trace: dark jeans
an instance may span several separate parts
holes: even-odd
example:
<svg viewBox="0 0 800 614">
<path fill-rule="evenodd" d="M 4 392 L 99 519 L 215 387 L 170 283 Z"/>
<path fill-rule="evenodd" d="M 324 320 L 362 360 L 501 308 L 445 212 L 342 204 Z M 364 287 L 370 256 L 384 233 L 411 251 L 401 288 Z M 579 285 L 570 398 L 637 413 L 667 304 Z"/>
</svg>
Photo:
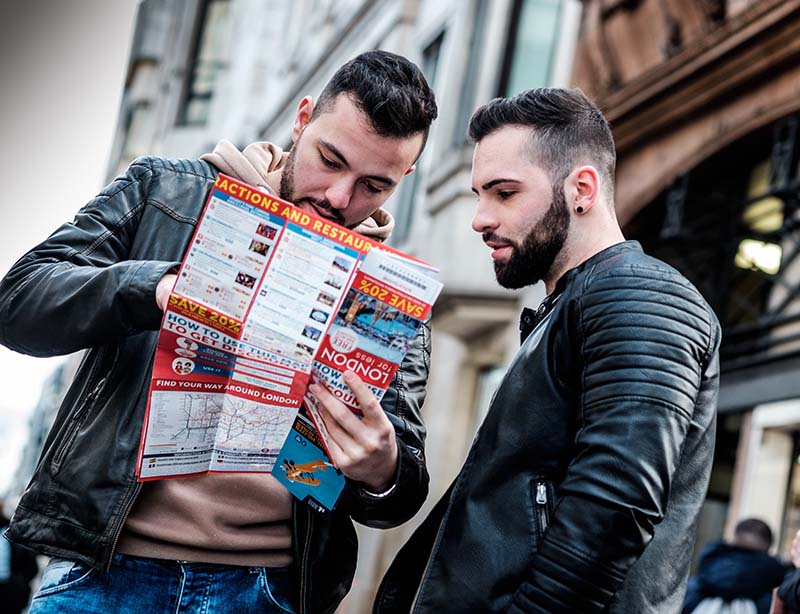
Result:
<svg viewBox="0 0 800 614">
<path fill-rule="evenodd" d="M 41 583 L 31 603 L 29 614 L 225 614 L 229 613 L 294 614 L 295 610 L 291 604 L 295 593 L 289 568 L 246 567 L 158 560 L 117 554 L 108 572 L 98 571 L 82 563 L 61 559 L 53 559 L 44 572 Z"/>
</svg>

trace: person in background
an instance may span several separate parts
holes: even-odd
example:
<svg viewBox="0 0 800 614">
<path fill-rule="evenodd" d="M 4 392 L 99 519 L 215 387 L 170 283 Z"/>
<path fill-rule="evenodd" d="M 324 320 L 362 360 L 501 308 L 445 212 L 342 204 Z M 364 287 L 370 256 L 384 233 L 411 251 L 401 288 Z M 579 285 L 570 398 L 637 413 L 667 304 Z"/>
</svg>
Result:
<svg viewBox="0 0 800 614">
<path fill-rule="evenodd" d="M 0 610 L 5 614 L 19 614 L 27 607 L 31 592 L 30 583 L 39 571 L 35 553 L 23 547 L 9 542 L 2 536 L 8 526 L 9 520 L 5 514 L 4 502 L 0 497 Z"/>
<path fill-rule="evenodd" d="M 701 551 L 696 574 L 689 582 L 682 613 L 689 614 L 711 607 L 735 607 L 760 614 L 769 614 L 773 589 L 781 582 L 787 569 L 786 565 L 776 558 L 767 554 L 773 543 L 772 531 L 766 523 L 756 518 L 749 518 L 741 521 L 735 526 L 733 542 L 729 543 L 723 541 L 707 544 Z"/>
<path fill-rule="evenodd" d="M 289 153 L 268 142 L 253 143 L 241 152 L 227 140 L 198 160 L 139 159 L 44 242 L 23 256 L 0 283 L 0 342 L 17 352 L 44 357 L 89 349 L 50 429 L 38 467 L 11 521 L 8 538 L 53 557 L 32 600 L 31 614 L 164 612 L 318 614 L 333 612 L 350 588 L 356 568 L 357 541 L 353 520 L 378 529 L 397 526 L 417 513 L 429 492 L 421 412 L 429 366 L 430 333 L 423 325 L 381 403 L 353 373 L 344 375 L 365 413 L 362 421 L 331 395 L 317 395 L 332 440 L 331 459 L 348 480 L 334 512 L 323 516 L 297 500 L 271 475 L 236 473 L 137 483 L 135 469 L 159 326 L 180 265 L 219 171 L 292 202 L 298 207 L 378 240 L 389 238 L 394 219 L 382 206 L 414 166 L 438 112 L 434 96 L 420 69 L 407 59 L 383 50 L 363 53 L 337 70 L 317 100 L 305 95 L 298 103 Z"/>
</svg>

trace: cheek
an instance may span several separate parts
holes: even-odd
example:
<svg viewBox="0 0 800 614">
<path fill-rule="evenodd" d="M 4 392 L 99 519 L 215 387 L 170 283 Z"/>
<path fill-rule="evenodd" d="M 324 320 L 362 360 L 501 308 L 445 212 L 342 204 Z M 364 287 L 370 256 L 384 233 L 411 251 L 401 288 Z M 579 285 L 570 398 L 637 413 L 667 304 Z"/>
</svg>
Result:
<svg viewBox="0 0 800 614">
<path fill-rule="evenodd" d="M 514 240 L 517 245 L 521 246 L 532 232 L 536 229 L 538 220 L 531 220 L 531 218 L 526 216 L 517 216 L 514 221 L 513 231 L 514 233 Z"/>
<path fill-rule="evenodd" d="M 378 196 L 379 197 L 367 198 L 361 197 L 351 202 L 344 213 L 349 224 L 360 222 L 370 217 L 376 210 L 380 208 L 385 198 Z"/>
<path fill-rule="evenodd" d="M 316 189 L 321 183 L 320 171 L 315 168 L 312 164 L 308 164 L 301 160 L 296 160 L 293 173 L 294 177 L 295 192 L 307 192 Z"/>
</svg>

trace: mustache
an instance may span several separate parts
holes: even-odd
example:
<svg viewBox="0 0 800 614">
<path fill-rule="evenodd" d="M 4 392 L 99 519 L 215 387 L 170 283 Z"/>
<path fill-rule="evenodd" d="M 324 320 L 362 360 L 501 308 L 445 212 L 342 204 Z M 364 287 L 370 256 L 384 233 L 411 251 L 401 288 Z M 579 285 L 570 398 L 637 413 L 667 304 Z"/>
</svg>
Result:
<svg viewBox="0 0 800 614">
<path fill-rule="evenodd" d="M 492 242 L 493 243 L 517 247 L 515 243 L 509 239 L 500 236 L 492 232 L 486 232 L 482 233 L 482 239 L 484 243 Z"/>
<path fill-rule="evenodd" d="M 309 197 L 301 197 L 294 202 L 295 206 L 305 203 L 310 205 L 319 212 L 323 214 L 323 217 L 328 217 L 340 225 L 344 225 L 344 217 L 340 211 L 336 209 L 325 199 L 316 199 Z"/>
</svg>

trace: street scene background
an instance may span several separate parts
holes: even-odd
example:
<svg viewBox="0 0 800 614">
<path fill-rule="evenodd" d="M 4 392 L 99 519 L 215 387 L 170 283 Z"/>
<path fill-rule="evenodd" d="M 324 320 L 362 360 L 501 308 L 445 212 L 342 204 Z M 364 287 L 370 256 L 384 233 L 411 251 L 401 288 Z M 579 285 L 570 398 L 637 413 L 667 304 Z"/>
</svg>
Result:
<svg viewBox="0 0 800 614">
<path fill-rule="evenodd" d="M 0 87 L 2 94 L 0 131 L 4 136 L 4 145 L 0 150 L 0 165 L 4 175 L 0 208 L 0 269 L 4 274 L 21 255 L 65 222 L 102 186 L 120 103 L 137 2 L 132 0 L 108 3 L 102 0 L 70 0 L 63 2 L 36 0 L 22 3 L 3 0 L 0 15 Z M 28 436 L 28 418 L 40 396 L 45 379 L 64 358 L 31 358 L 0 348 L 0 494 L 7 490 Z"/>
<path fill-rule="evenodd" d="M 444 288 L 432 315 L 433 352 L 424 413 L 432 493 L 413 521 L 388 532 L 359 528 L 359 568 L 341 614 L 368 611 L 377 583 L 397 550 L 456 475 L 492 397 L 519 344 L 518 318 L 523 307 L 536 308 L 545 295 L 541 284 L 515 293 L 497 287 L 488 251 L 470 225 L 476 199 L 470 190 L 471 146 L 464 133 L 473 109 L 494 97 L 512 95 L 532 86 L 578 86 L 597 102 L 611 122 L 618 152 L 616 210 L 626 236 L 682 272 L 702 292 L 722 322 L 721 383 L 714 465 L 693 557 L 704 543 L 731 538 L 735 524 L 746 516 L 764 519 L 776 537 L 772 552 L 785 558 L 800 521 L 800 127 L 800 0 L 117 0 L 1 1 L 0 66 L 3 190 L 0 230 L 0 268 L 4 274 L 17 258 L 69 218 L 138 155 L 196 158 L 224 137 L 240 147 L 264 139 L 288 149 L 296 104 L 304 94 L 316 95 L 337 67 L 364 50 L 381 48 L 407 55 L 422 68 L 437 95 L 440 112 L 417 168 L 386 205 L 397 221 L 390 244 L 439 267 Z M 0 347 L 0 493 L 12 507 L 33 471 L 43 440 L 79 357 L 47 359 L 25 357 Z"/>
</svg>

